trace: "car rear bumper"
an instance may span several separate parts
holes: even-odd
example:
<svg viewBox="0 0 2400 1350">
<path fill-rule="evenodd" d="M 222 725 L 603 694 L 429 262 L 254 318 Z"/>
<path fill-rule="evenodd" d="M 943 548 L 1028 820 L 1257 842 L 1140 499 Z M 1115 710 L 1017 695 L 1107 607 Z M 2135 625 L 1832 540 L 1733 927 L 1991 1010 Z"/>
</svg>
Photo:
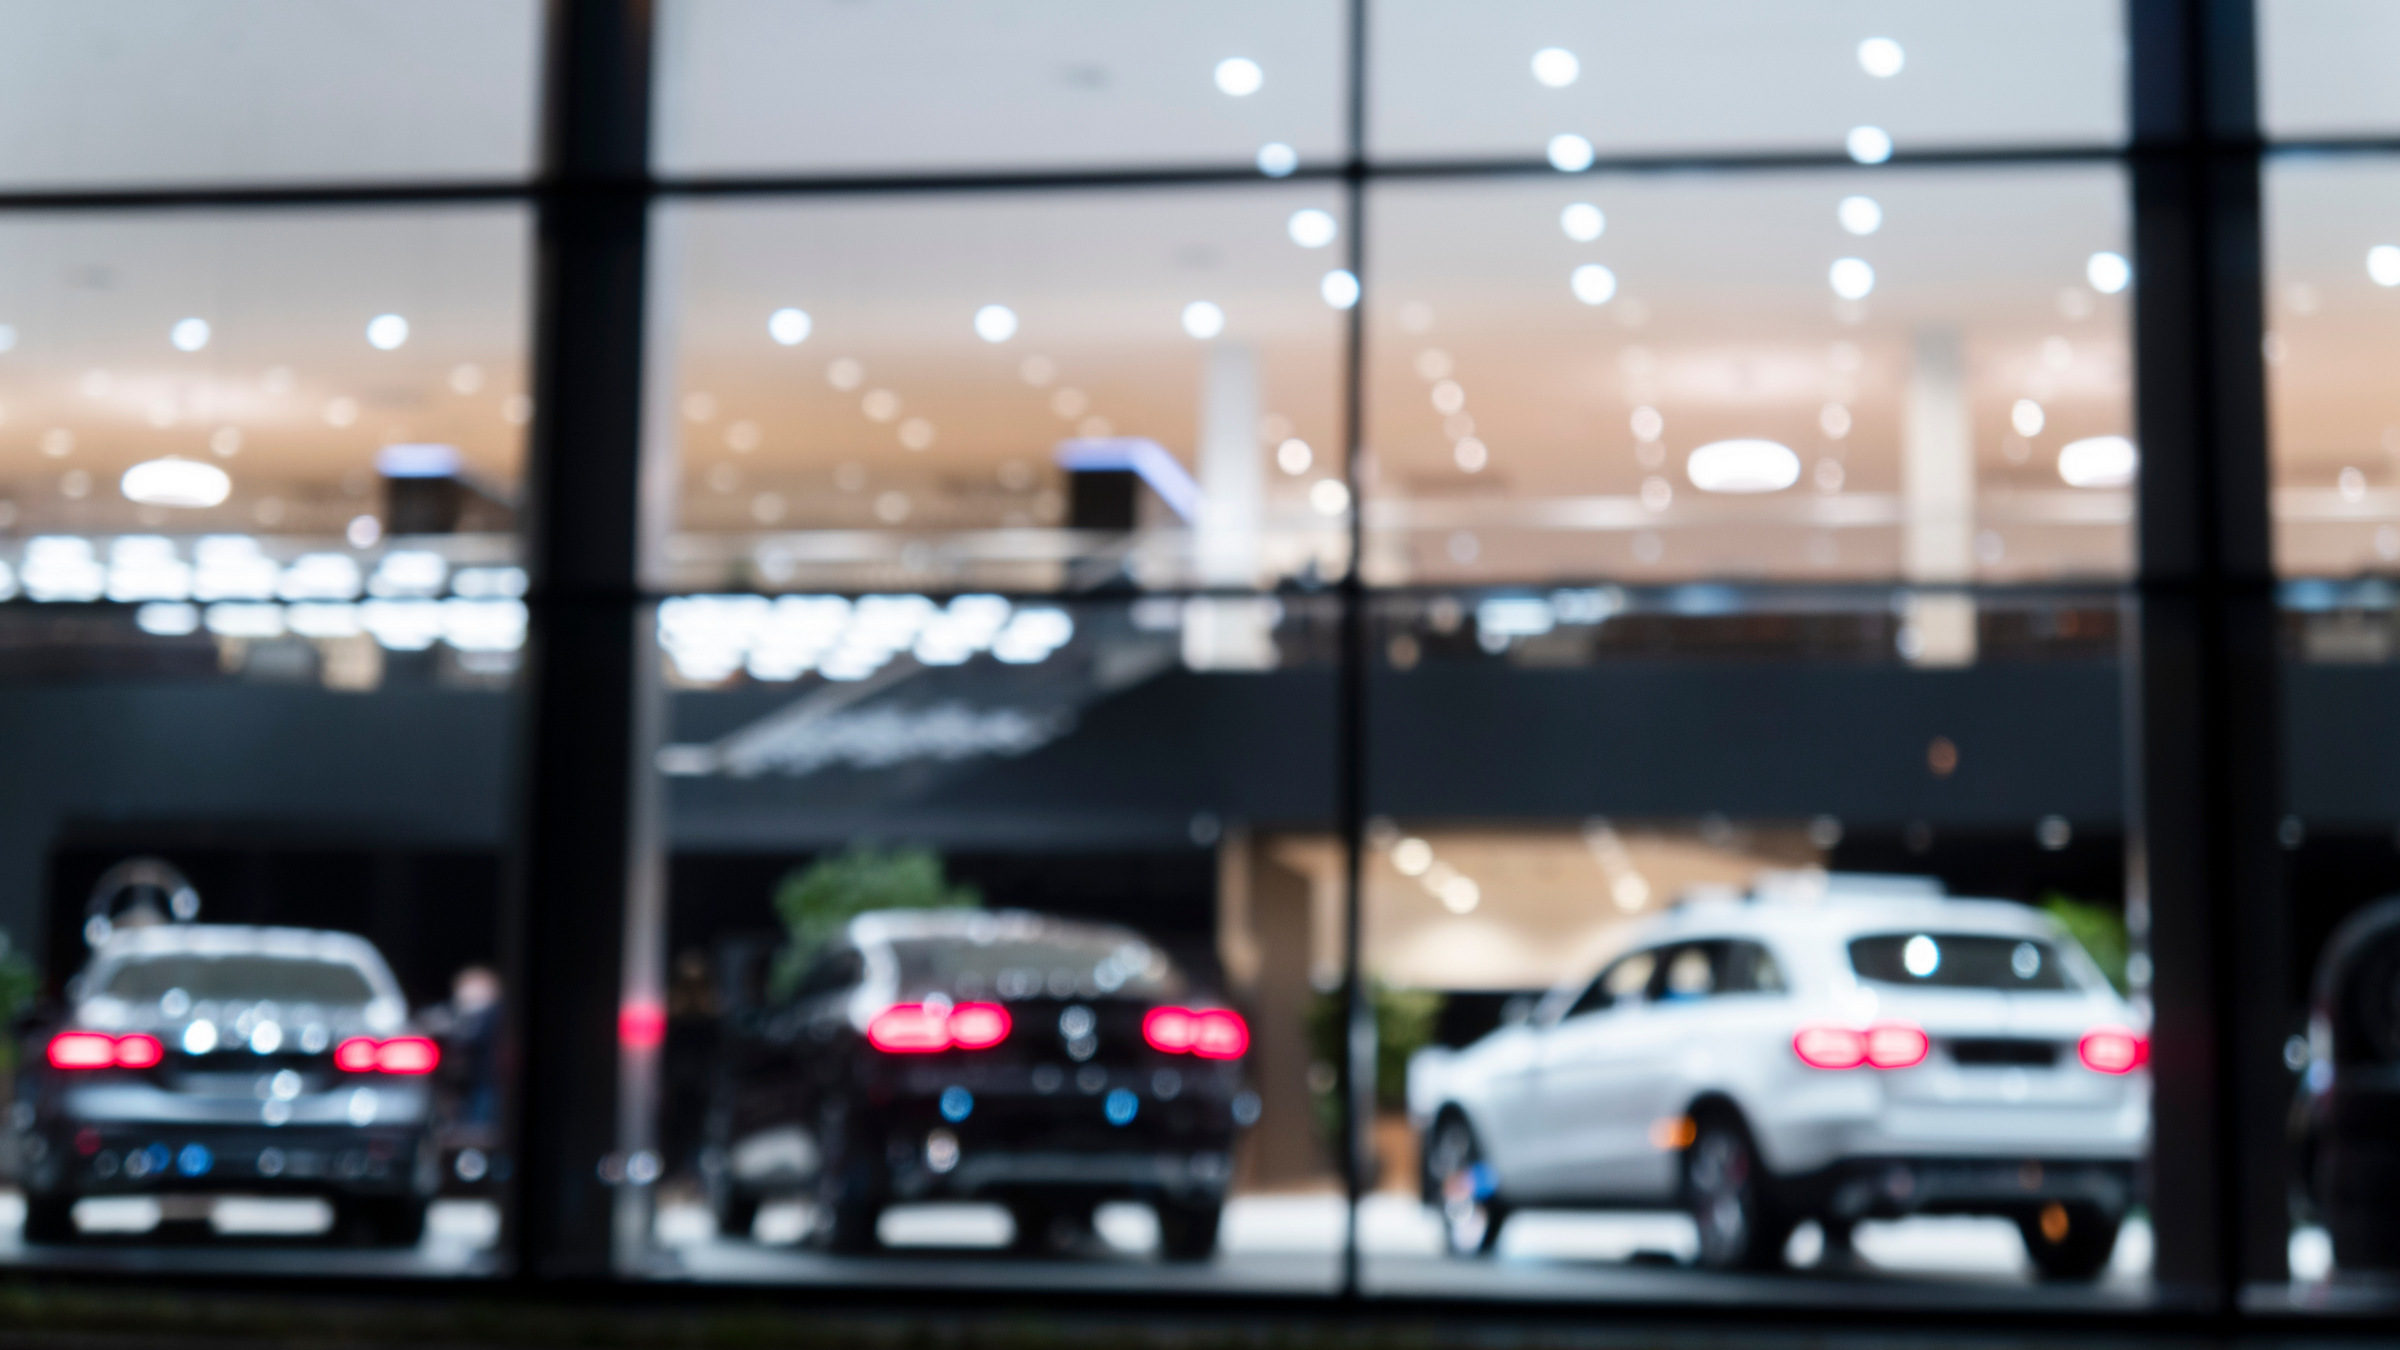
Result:
<svg viewBox="0 0 2400 1350">
<path fill-rule="evenodd" d="M 26 1190 L 37 1196 L 97 1196 L 239 1191 L 247 1193 L 382 1196 L 430 1195 L 435 1183 L 434 1157 L 422 1127 L 311 1128 L 67 1123 L 60 1129 L 30 1133 L 19 1140 Z"/>
<path fill-rule="evenodd" d="M 979 1148 L 962 1143 L 954 1161 L 943 1167 L 921 1157 L 891 1170 L 892 1198 L 903 1200 L 1003 1198 L 1013 1193 L 1075 1194 L 1095 1199 L 1221 1200 L 1231 1179 L 1231 1154 L 1226 1150 L 1096 1152 L 1062 1149 L 1018 1148 Z"/>
<path fill-rule="evenodd" d="M 2138 1198 L 2138 1171 L 2132 1162 L 2110 1159 L 1971 1157 L 1849 1158 L 1819 1171 L 1783 1180 L 1787 1195 L 1806 1210 L 1842 1219 L 1887 1218 L 1949 1213 L 2017 1215 L 2031 1213 L 2052 1202 L 2088 1203 L 2119 1216 Z"/>
</svg>

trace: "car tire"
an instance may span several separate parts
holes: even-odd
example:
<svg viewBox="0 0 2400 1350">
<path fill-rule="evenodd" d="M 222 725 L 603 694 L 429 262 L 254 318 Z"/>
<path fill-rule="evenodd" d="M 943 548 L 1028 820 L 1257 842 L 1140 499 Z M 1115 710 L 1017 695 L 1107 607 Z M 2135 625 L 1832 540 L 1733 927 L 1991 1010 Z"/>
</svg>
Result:
<svg viewBox="0 0 2400 1350">
<path fill-rule="evenodd" d="M 2089 1203 L 2053 1204 L 2036 1213 L 2020 1216 L 2019 1225 L 2027 1252 L 2041 1279 L 2057 1281 L 2092 1281 L 2105 1272 L 2114 1254 L 2123 1219 Z"/>
<path fill-rule="evenodd" d="M 1496 1174 L 1482 1159 L 1479 1142 L 1465 1116 L 1453 1110 L 1438 1119 L 1424 1154 L 1424 1187 L 1440 1217 L 1446 1251 L 1457 1257 L 1489 1256 L 1495 1252 L 1509 1209 L 1498 1197 Z"/>
<path fill-rule="evenodd" d="M 1197 1262 L 1209 1260 L 1216 1252 L 1223 1204 L 1213 1202 L 1161 1202 L 1156 1206 L 1162 1256 L 1170 1262 Z"/>
<path fill-rule="evenodd" d="M 1694 1138 L 1683 1154 L 1683 1195 L 1699 1236 L 1697 1264 L 1711 1270 L 1768 1270 L 1781 1265 L 1785 1244 L 1796 1224 L 1783 1210 L 1773 1182 L 1746 1128 L 1728 1112 L 1701 1117 Z"/>
<path fill-rule="evenodd" d="M 711 1207 L 720 1239 L 747 1240 L 751 1238 L 762 1202 L 760 1198 L 729 1184 Z"/>
<path fill-rule="evenodd" d="M 22 1240 L 28 1244 L 63 1245 L 80 1241 L 81 1234 L 73 1216 L 74 1196 L 27 1196 L 25 1203 L 25 1214 L 22 1230 Z"/>
<path fill-rule="evenodd" d="M 375 1247 L 414 1247 L 423 1239 L 428 1205 L 424 1200 L 411 1196 L 395 1198 L 382 1197 L 339 1201 L 336 1205 L 336 1234 L 356 1244 Z"/>
</svg>

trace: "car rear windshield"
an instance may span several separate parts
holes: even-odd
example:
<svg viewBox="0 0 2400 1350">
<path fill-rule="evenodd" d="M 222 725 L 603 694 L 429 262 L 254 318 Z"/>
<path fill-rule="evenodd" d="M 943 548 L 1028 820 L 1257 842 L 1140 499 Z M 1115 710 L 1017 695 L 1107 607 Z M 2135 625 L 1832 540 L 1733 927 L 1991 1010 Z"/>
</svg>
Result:
<svg viewBox="0 0 2400 1350">
<path fill-rule="evenodd" d="M 2008 936 L 1952 934 L 1918 932 L 1875 935 L 1854 939 L 1849 946 L 1853 969 L 1864 979 L 1894 984 L 1998 990 L 2062 990 L 2074 987 L 2052 942 Z"/>
<path fill-rule="evenodd" d="M 303 958 L 247 955 L 215 956 L 176 954 L 128 960 L 110 974 L 104 994 L 138 1004 L 157 1000 L 178 989 L 191 1000 L 357 1005 L 372 1001 L 373 990 L 363 972 L 348 963 Z"/>
<path fill-rule="evenodd" d="M 1065 932 L 1033 937 L 1009 936 L 981 942 L 965 937 L 904 939 L 893 942 L 904 986 L 942 988 L 961 998 L 996 997 L 1007 999 L 1117 996 L 1158 997 L 1180 993 L 1181 977 L 1162 951 L 1128 934 L 1097 931 L 1086 933 Z"/>
</svg>

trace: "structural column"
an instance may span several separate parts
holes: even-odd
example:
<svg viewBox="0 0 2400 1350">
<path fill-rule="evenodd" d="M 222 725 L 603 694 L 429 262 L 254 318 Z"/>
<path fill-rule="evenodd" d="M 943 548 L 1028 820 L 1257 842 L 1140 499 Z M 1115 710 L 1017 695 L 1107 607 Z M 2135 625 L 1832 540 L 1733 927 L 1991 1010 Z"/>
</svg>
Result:
<svg viewBox="0 0 2400 1350">
<path fill-rule="evenodd" d="M 651 5 L 645 0 L 553 0 L 548 6 L 544 162 L 538 221 L 533 394 L 524 519 L 530 627 L 520 682 L 515 824 L 504 927 L 517 1171 L 506 1244 L 518 1280 L 601 1279 L 639 1255 L 646 1239 L 656 1058 L 663 1028 L 662 893 L 655 719 L 660 715 L 651 611 L 643 596 L 641 409 Z"/>
<path fill-rule="evenodd" d="M 2286 1161 L 2280 1139 L 2291 1087 L 2278 1059 L 2289 991 L 2279 823 L 2283 790 L 2263 362 L 2259 147 L 2256 128 L 2254 19 L 2250 0 L 2136 0 L 2133 4 L 2136 406 L 2140 445 L 2138 574 L 2128 631 L 2129 922 L 2151 959 L 2155 1136 L 2150 1194 L 2161 1292 L 2229 1308 L 2246 1282 L 2284 1278 Z"/>
</svg>

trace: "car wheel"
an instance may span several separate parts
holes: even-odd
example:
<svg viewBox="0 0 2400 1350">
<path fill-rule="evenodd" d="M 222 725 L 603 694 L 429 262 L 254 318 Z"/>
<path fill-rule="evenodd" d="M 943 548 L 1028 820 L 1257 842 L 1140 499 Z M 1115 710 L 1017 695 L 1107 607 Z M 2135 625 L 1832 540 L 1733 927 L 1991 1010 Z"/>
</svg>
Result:
<svg viewBox="0 0 2400 1350">
<path fill-rule="evenodd" d="M 728 1185 L 711 1207 L 716 1222 L 720 1238 L 748 1240 L 752 1235 L 761 1202 L 759 1197 Z"/>
<path fill-rule="evenodd" d="M 1686 1148 L 1683 1163 L 1685 1201 L 1698 1233 L 1698 1264 L 1712 1270 L 1759 1270 L 1778 1266 L 1793 1224 L 1779 1212 L 1771 1181 L 1746 1130 L 1735 1120 L 1720 1115 L 1700 1121 L 1694 1141 Z"/>
<path fill-rule="evenodd" d="M 1195 1262 L 1209 1260 L 1215 1253 L 1223 1206 L 1218 1202 L 1161 1202 L 1156 1206 L 1160 1234 L 1161 1252 L 1166 1261 Z"/>
<path fill-rule="evenodd" d="M 1092 1232 L 1094 1205 L 1045 1197 L 1020 1197 L 1007 1204 L 1014 1228 L 1011 1249 L 1024 1255 L 1057 1255 L 1072 1251 Z"/>
<path fill-rule="evenodd" d="M 2095 1279 L 2108 1267 L 2116 1246 L 2123 1220 L 2093 1204 L 2052 1202 L 2033 1214 L 2019 1217 L 2019 1225 L 2027 1252 L 2041 1278 L 2065 1281 L 2087 1281 Z"/>
<path fill-rule="evenodd" d="M 56 1245 L 77 1242 L 81 1235 L 73 1217 L 74 1196 L 50 1197 L 27 1196 L 25 1203 L 25 1214 L 22 1231 L 23 1241 L 30 1244 Z"/>
<path fill-rule="evenodd" d="M 1426 1190 L 1438 1207 L 1447 1250 L 1454 1256 L 1484 1256 L 1495 1252 L 1508 1211 L 1497 1196 L 1497 1173 L 1481 1158 L 1479 1145 L 1470 1124 L 1459 1114 L 1445 1115 L 1434 1129 L 1432 1142 L 1425 1154 Z"/>
</svg>

